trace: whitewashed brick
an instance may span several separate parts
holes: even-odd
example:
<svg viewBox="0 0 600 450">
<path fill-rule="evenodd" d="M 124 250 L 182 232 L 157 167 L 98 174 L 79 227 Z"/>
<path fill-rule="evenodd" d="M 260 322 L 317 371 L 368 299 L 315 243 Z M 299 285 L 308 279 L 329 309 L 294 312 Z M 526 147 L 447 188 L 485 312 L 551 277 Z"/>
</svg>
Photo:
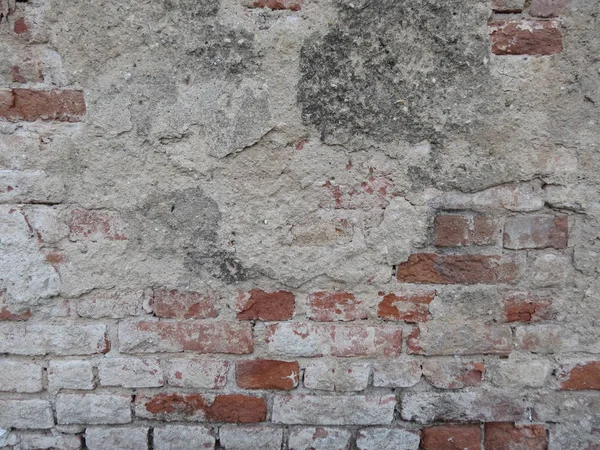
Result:
<svg viewBox="0 0 600 450">
<path fill-rule="evenodd" d="M 59 434 L 32 432 L 22 432 L 17 435 L 17 443 L 14 447 L 14 450 L 33 450 L 48 449 L 71 450 L 80 450 L 82 442 L 81 437 L 67 434 Z"/>
<path fill-rule="evenodd" d="M 185 450 L 189 448 L 191 443 L 193 443 L 194 448 L 199 450 L 203 449 L 210 450 L 214 449 L 215 445 L 215 439 L 209 427 L 190 425 L 168 425 L 154 428 L 154 450 Z"/>
<path fill-rule="evenodd" d="M 56 391 L 60 389 L 68 389 L 89 390 L 94 389 L 93 372 L 91 362 L 84 360 L 68 360 L 66 361 L 51 361 L 48 368 L 48 386 L 50 391 Z"/>
<path fill-rule="evenodd" d="M 316 361 L 312 361 L 306 366 L 304 376 L 304 386 L 310 389 L 322 390 L 340 392 L 353 392 L 364 390 L 368 384 L 370 373 L 370 364 L 363 362 L 346 362 L 334 360 L 320 360 Z"/>
<path fill-rule="evenodd" d="M 56 399 L 56 411 L 59 424 L 121 424 L 131 422 L 132 417 L 130 408 L 131 400 L 131 395 L 107 394 L 59 394 Z"/>
<path fill-rule="evenodd" d="M 385 362 L 377 362 L 373 364 L 373 385 L 379 387 L 410 387 L 415 385 L 420 381 L 422 373 L 421 364 L 417 360 L 410 358 L 399 358 L 383 361 Z"/>
<path fill-rule="evenodd" d="M 377 428 L 370 428 L 368 429 L 363 429 L 358 432 L 356 443 L 359 450 L 418 450 L 420 441 L 420 437 L 418 432 L 401 429 Z"/>
<path fill-rule="evenodd" d="M 9 392 L 20 392 L 27 393 L 40 392 L 42 389 L 42 367 L 37 364 L 26 362 L 16 361 L 0 360 L 0 391 Z"/>
<path fill-rule="evenodd" d="M 128 388 L 149 387 L 159 387 L 164 384 L 163 377 L 163 373 L 158 359 L 117 358 L 105 358 L 98 364 L 100 384 L 104 386 L 120 386 Z"/>
<path fill-rule="evenodd" d="M 219 389 L 225 386 L 230 365 L 228 361 L 216 360 L 206 360 L 194 359 L 190 360 L 182 359 L 174 359 L 167 362 L 166 371 L 166 376 L 168 384 L 175 387 L 207 389 Z"/>
<path fill-rule="evenodd" d="M 282 429 L 262 425 L 254 426 L 246 426 L 224 425 L 220 427 L 219 434 L 221 446 L 226 450 L 253 450 L 257 449 L 266 450 L 280 450 L 282 445 L 283 433 Z"/>
<path fill-rule="evenodd" d="M 272 421 L 276 423 L 295 424 L 342 425 L 377 425 L 390 424 L 393 418 L 394 409 L 396 404 L 395 395 L 347 396 L 283 395 L 274 397 Z"/>
<path fill-rule="evenodd" d="M 92 427 L 86 429 L 85 435 L 86 445 L 89 450 L 143 450 L 148 449 L 148 428 L 134 427 Z"/>
<path fill-rule="evenodd" d="M 290 430 L 288 441 L 289 450 L 307 450 L 311 449 L 318 450 L 348 450 L 350 447 L 351 431 L 347 429 L 339 429 L 328 427 L 295 427 Z"/>
<path fill-rule="evenodd" d="M 96 319 L 101 318 L 123 318 L 133 316 L 140 316 L 151 310 L 149 304 L 150 303 L 152 291 L 150 289 L 143 291 L 114 292 L 97 290 L 83 296 L 75 300 L 74 303 L 78 315 L 82 317 L 92 318 Z"/>
<path fill-rule="evenodd" d="M 37 399 L 28 399 L 26 400 L 0 400 L 0 425 L 2 428 L 35 429 L 50 429 L 54 424 L 54 419 L 51 405 L 49 401 Z"/>
</svg>

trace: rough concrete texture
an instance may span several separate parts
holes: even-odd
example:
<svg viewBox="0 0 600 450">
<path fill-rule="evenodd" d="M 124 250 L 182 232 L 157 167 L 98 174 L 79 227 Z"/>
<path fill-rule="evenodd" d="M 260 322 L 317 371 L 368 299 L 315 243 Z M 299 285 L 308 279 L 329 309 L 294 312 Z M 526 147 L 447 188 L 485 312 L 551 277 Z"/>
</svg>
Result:
<svg viewBox="0 0 600 450">
<path fill-rule="evenodd" d="M 193 440 L 199 448 L 353 449 L 424 448 L 591 450 L 600 447 L 600 156 L 600 3 L 596 0 L 187 0 L 128 1 L 0 0 L 0 441 L 10 448 L 115 448 L 186 449 Z"/>
</svg>

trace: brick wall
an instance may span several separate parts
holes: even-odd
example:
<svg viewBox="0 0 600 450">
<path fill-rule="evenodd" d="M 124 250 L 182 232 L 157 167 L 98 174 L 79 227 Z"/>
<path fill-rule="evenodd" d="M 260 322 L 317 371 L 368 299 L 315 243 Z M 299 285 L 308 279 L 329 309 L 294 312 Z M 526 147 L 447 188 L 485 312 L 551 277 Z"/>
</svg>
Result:
<svg viewBox="0 0 600 450">
<path fill-rule="evenodd" d="M 0 1 L 1 68 L 0 85 L 0 447 L 19 449 L 106 449 L 441 450 L 600 449 L 600 296 L 598 253 L 598 63 L 593 61 L 593 2 L 495 0 L 487 2 L 363 2 L 295 0 L 133 2 Z M 313 88 L 335 108 L 328 111 L 312 104 Z M 459 23 L 436 29 L 437 19 Z"/>
</svg>

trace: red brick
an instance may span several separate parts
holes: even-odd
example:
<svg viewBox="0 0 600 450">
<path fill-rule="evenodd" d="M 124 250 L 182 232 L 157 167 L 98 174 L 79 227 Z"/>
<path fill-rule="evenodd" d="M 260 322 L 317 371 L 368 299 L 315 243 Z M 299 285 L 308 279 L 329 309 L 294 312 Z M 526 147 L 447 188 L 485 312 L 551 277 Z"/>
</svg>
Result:
<svg viewBox="0 0 600 450">
<path fill-rule="evenodd" d="M 192 321 L 188 322 L 166 322 L 144 321 L 142 322 L 120 322 L 119 327 L 120 349 L 122 353 L 138 353 L 179 352 L 188 351 L 207 354 L 216 353 L 241 354 L 253 353 L 253 335 L 251 325 L 246 323 Z"/>
<path fill-rule="evenodd" d="M 0 117 L 12 121 L 28 121 L 45 120 L 67 122 L 79 122 L 86 111 L 86 109 L 83 92 L 79 90 L 43 90 L 21 89 L 13 89 L 8 91 L 2 91 L 0 103 Z"/>
<path fill-rule="evenodd" d="M 291 319 L 293 315 L 295 306 L 295 298 L 292 293 L 285 291 L 278 291 L 269 293 L 259 289 L 254 289 L 247 293 L 243 293 L 238 296 L 237 303 L 237 318 L 243 320 L 253 320 L 274 321 Z"/>
<path fill-rule="evenodd" d="M 15 33 L 20 34 L 22 34 L 26 32 L 29 28 L 24 18 L 19 18 L 14 22 L 14 26 L 13 28 Z"/>
<path fill-rule="evenodd" d="M 10 69 L 10 73 L 12 77 L 12 81 L 16 83 L 26 83 L 26 79 L 22 76 L 20 72 L 20 68 L 17 66 L 12 66 Z"/>
<path fill-rule="evenodd" d="M 485 437 L 484 440 L 484 448 L 487 450 L 513 450 L 517 448 L 527 450 L 547 450 L 547 445 L 546 428 L 542 425 L 518 425 L 510 423 L 486 423 L 484 430 Z"/>
<path fill-rule="evenodd" d="M 251 0 L 246 2 L 248 7 L 257 8 L 268 8 L 272 10 L 283 10 L 300 11 L 303 1 L 304 0 Z"/>
<path fill-rule="evenodd" d="M 439 255 L 427 253 L 409 255 L 408 261 L 399 265 L 397 269 L 397 279 L 402 282 L 417 283 L 448 284 L 485 284 L 508 283 L 516 281 L 519 275 L 519 268 L 514 261 L 497 256 L 477 255 Z"/>
<path fill-rule="evenodd" d="M 560 377 L 562 381 L 560 386 L 561 390 L 600 390 L 600 361 L 593 361 L 585 363 L 579 364 L 574 367 L 564 370 Z"/>
<path fill-rule="evenodd" d="M 504 300 L 504 313 L 507 322 L 535 322 L 554 318 L 555 315 L 551 309 L 552 302 L 551 299 L 538 296 L 532 293 L 522 292 L 524 293 L 510 293 Z"/>
<path fill-rule="evenodd" d="M 562 249 L 567 247 L 568 237 L 568 216 L 547 216 L 535 215 L 533 216 L 520 216 L 511 218 L 506 221 L 504 232 L 504 247 L 511 249 L 550 248 Z"/>
<path fill-rule="evenodd" d="M 348 321 L 366 319 L 367 315 L 362 306 L 362 302 L 356 299 L 353 294 L 344 292 L 316 292 L 308 295 L 307 301 L 309 310 L 307 314 L 310 319 L 318 321 Z"/>
<path fill-rule="evenodd" d="M 177 420 L 240 423 L 251 423 L 265 421 L 267 412 L 265 399 L 261 398 L 237 394 L 227 395 L 193 394 L 179 393 L 160 393 L 151 396 L 145 395 L 138 395 L 135 402 L 136 416 L 169 421 Z"/>
<path fill-rule="evenodd" d="M 422 432 L 422 438 L 421 445 L 423 450 L 480 450 L 481 446 L 481 430 L 479 425 L 445 425 L 443 426 L 436 426 L 424 428 Z"/>
<path fill-rule="evenodd" d="M 555 17 L 559 16 L 565 13 L 570 0 L 532 0 L 530 7 L 530 15 L 536 17 L 540 17 L 544 18 Z"/>
<path fill-rule="evenodd" d="M 211 294 L 205 294 L 197 292 L 161 289 L 154 290 L 153 299 L 154 312 L 157 317 L 187 319 L 193 318 L 195 319 L 212 318 L 217 317 L 217 312 L 214 307 L 215 296 Z"/>
<path fill-rule="evenodd" d="M 492 47 L 492 53 L 499 55 L 520 55 L 524 54 L 533 55 L 550 55 L 562 52 L 562 36 L 560 31 L 555 23 L 547 21 L 523 20 L 510 20 L 508 21 L 498 21 L 489 23 L 489 30 L 491 35 Z"/>
<path fill-rule="evenodd" d="M 361 356 L 396 356 L 400 354 L 402 343 L 402 329 L 395 325 L 363 326 L 354 326 L 295 322 L 275 324 L 268 327 L 266 336 L 267 350 L 271 353 L 286 355 L 313 357 L 329 355 L 342 357 Z"/>
<path fill-rule="evenodd" d="M 418 294 L 397 294 L 391 293 L 384 296 L 378 307 L 378 316 L 386 320 L 403 321 L 410 323 L 422 322 L 430 320 L 429 305 L 434 298 L 436 293 L 435 291 L 429 291 Z"/>
<path fill-rule="evenodd" d="M 246 361 L 238 361 L 236 365 L 236 380 L 239 387 L 246 389 L 267 389 L 290 390 L 297 386 L 299 377 L 299 366 L 297 362 L 292 362 L 273 360 L 250 360 Z"/>
<path fill-rule="evenodd" d="M 75 240 L 89 240 L 93 241 L 102 240 L 127 240 L 125 229 L 126 225 L 116 212 L 100 210 L 90 210 L 74 209 L 67 222 L 70 232 L 70 237 Z"/>
<path fill-rule="evenodd" d="M 439 247 L 450 247 L 476 245 L 492 245 L 496 243 L 499 229 L 493 220 L 488 217 L 481 215 L 474 215 L 444 214 L 435 216 L 434 223 L 435 245 Z"/>
<path fill-rule="evenodd" d="M 481 386 L 484 372 L 484 362 L 468 362 L 436 360 L 429 359 L 423 362 L 423 374 L 428 382 L 435 387 L 441 389 L 458 389 L 470 386 Z"/>
</svg>

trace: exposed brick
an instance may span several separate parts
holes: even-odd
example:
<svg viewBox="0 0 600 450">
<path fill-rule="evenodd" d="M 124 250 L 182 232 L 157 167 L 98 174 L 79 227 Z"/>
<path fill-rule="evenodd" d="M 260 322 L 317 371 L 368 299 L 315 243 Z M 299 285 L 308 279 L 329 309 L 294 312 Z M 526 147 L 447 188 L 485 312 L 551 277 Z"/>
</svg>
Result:
<svg viewBox="0 0 600 450">
<path fill-rule="evenodd" d="M 40 392 L 42 389 L 42 367 L 38 364 L 21 361 L 0 360 L 0 391 L 7 392 L 27 392 L 25 393 Z"/>
<path fill-rule="evenodd" d="M 366 319 L 367 315 L 361 301 L 355 298 L 353 294 L 345 292 L 337 292 L 329 291 L 327 292 L 317 292 L 309 294 L 307 298 L 308 306 L 308 310 L 307 315 L 310 319 L 318 321 L 348 321 Z"/>
<path fill-rule="evenodd" d="M 421 324 L 408 343 L 408 352 L 432 356 L 441 355 L 503 354 L 507 354 L 511 351 L 512 343 L 512 333 L 509 325 L 458 324 L 430 322 L 426 325 Z"/>
<path fill-rule="evenodd" d="M 227 381 L 227 375 L 230 363 L 228 361 L 212 360 L 202 360 L 194 359 L 190 360 L 180 359 L 167 360 L 166 372 L 166 376 L 168 384 L 175 387 L 188 388 L 215 389 L 220 389 L 224 387 Z"/>
<path fill-rule="evenodd" d="M 23 355 L 40 355 L 53 354 L 62 356 L 71 355 L 88 355 L 108 352 L 110 345 L 108 340 L 106 326 L 99 324 L 73 324 L 65 325 L 43 324 L 30 324 L 0 323 L 0 353 Z"/>
<path fill-rule="evenodd" d="M 304 387 L 311 389 L 340 392 L 355 392 L 364 390 L 368 384 L 371 368 L 369 362 L 351 362 L 332 360 L 319 360 L 309 362 L 305 368 L 304 377 Z"/>
<path fill-rule="evenodd" d="M 221 322 L 155 322 L 146 321 L 144 322 L 121 322 L 119 326 L 120 350 L 124 353 L 139 353 L 178 352 L 189 351 L 199 353 L 221 353 L 240 354 L 253 353 L 253 339 L 252 328 L 249 323 Z"/>
<path fill-rule="evenodd" d="M 497 242 L 499 234 L 499 228 L 493 220 L 486 216 L 476 215 L 442 214 L 435 217 L 434 222 L 434 234 L 435 236 L 434 245 L 440 247 L 452 247 L 476 245 L 476 246 L 487 245 L 492 245 Z"/>
<path fill-rule="evenodd" d="M 538 17 L 547 18 L 552 17 L 556 17 L 566 13 L 569 4 L 569 0 L 531 0 L 530 11 L 531 16 Z"/>
<path fill-rule="evenodd" d="M 415 283 L 454 284 L 484 284 L 511 283 L 516 281 L 519 275 L 519 267 L 513 260 L 497 256 L 477 255 L 440 255 L 424 253 L 410 255 L 407 262 L 400 264 L 397 269 L 397 279 L 402 282 Z"/>
<path fill-rule="evenodd" d="M 17 34 L 22 34 L 28 31 L 29 27 L 26 22 L 24 18 L 21 17 L 16 20 L 15 21 L 13 27 L 14 32 Z"/>
<path fill-rule="evenodd" d="M 86 445 L 89 450 L 103 450 L 107 449 L 122 450 L 144 450 L 148 449 L 148 433 L 149 429 L 145 427 L 87 427 L 85 434 L 85 439 Z"/>
<path fill-rule="evenodd" d="M 156 316 L 165 318 L 194 319 L 212 318 L 217 317 L 217 312 L 214 304 L 216 299 L 214 294 L 205 294 L 198 292 L 191 292 L 175 290 L 159 289 L 154 291 L 153 302 L 154 312 Z"/>
<path fill-rule="evenodd" d="M 524 8 L 525 4 L 525 0 L 492 0 L 492 8 L 494 11 L 507 13 L 510 12 L 521 12 Z"/>
<path fill-rule="evenodd" d="M 309 449 L 320 450 L 349 450 L 350 446 L 351 430 L 325 427 L 292 427 L 289 432 L 288 445 L 289 450 L 305 450 Z"/>
<path fill-rule="evenodd" d="M 507 295 L 504 300 L 504 314 L 507 322 L 534 322 L 551 319 L 555 317 L 555 313 L 551 310 L 552 300 L 547 297 L 541 297 L 535 294 L 526 292 L 515 292 Z"/>
<path fill-rule="evenodd" d="M 486 423 L 484 432 L 485 436 L 484 441 L 485 450 L 512 450 L 516 448 L 520 448 L 528 450 L 543 450 L 547 449 L 546 427 L 542 425 L 517 425 L 510 423 Z"/>
<path fill-rule="evenodd" d="M 421 445 L 423 450 L 481 450 L 481 430 L 479 424 L 475 425 L 443 425 L 424 428 L 422 431 Z"/>
<path fill-rule="evenodd" d="M 429 304 L 435 297 L 435 291 L 430 291 L 417 294 L 403 294 L 391 293 L 384 296 L 378 307 L 378 316 L 386 320 L 404 321 L 410 323 L 423 322 L 430 319 Z"/>
<path fill-rule="evenodd" d="M 282 446 L 283 436 L 283 429 L 262 425 L 241 426 L 229 425 L 225 425 L 220 427 L 219 431 L 220 443 L 224 450 L 254 450 L 258 449 L 265 450 L 280 450 Z"/>
<path fill-rule="evenodd" d="M 179 420 L 188 421 L 198 421 L 244 423 L 261 422 L 265 420 L 267 412 L 266 403 L 263 398 L 238 394 L 224 395 L 198 394 L 174 393 L 160 393 L 152 395 L 137 395 L 135 402 L 135 412 L 137 417 L 171 421 Z"/>
<path fill-rule="evenodd" d="M 215 444 L 215 438 L 212 434 L 210 428 L 205 426 L 189 425 L 165 425 L 167 426 L 154 427 L 154 433 L 153 448 L 156 450 L 172 450 L 187 449 L 192 442 L 195 449 L 199 449 L 214 450 Z"/>
<path fill-rule="evenodd" d="M 503 244 L 505 248 L 515 249 L 550 248 L 562 249 L 567 247 L 568 235 L 568 216 L 555 216 L 529 215 L 527 216 L 519 216 L 507 219 L 504 229 Z"/>
<path fill-rule="evenodd" d="M 301 8 L 304 0 L 244 0 L 246 6 L 254 8 L 268 8 L 272 10 L 284 10 L 299 11 Z"/>
<path fill-rule="evenodd" d="M 76 209 L 71 211 L 70 216 L 67 221 L 70 233 L 70 238 L 77 241 L 82 240 L 98 241 L 105 240 L 127 240 L 126 229 L 126 224 L 116 212 L 104 210 L 90 210 Z"/>
<path fill-rule="evenodd" d="M 46 400 L 34 399 L 14 400 L 0 399 L 0 426 L 5 429 L 15 428 L 20 429 L 48 429 L 54 427 L 54 419 L 51 402 Z"/>
<path fill-rule="evenodd" d="M 477 390 L 473 391 L 416 392 L 404 391 L 401 398 L 401 415 L 404 420 L 422 423 L 431 423 L 437 421 L 449 422 L 482 421 L 513 421 L 524 420 L 530 404 L 524 399 L 513 394 L 500 391 Z"/>
<path fill-rule="evenodd" d="M 119 358 L 106 358 L 101 360 L 98 369 L 100 384 L 103 386 L 120 386 L 128 388 L 153 387 L 159 387 L 164 384 L 163 375 L 159 360 L 155 359 Z"/>
<path fill-rule="evenodd" d="M 79 90 L 43 90 L 21 89 L 13 89 L 7 91 L 5 90 L 0 93 L 0 117 L 12 121 L 27 121 L 46 120 L 66 122 L 79 122 L 86 111 L 86 109 L 83 92 Z"/>
<path fill-rule="evenodd" d="M 302 395 L 279 395 L 274 398 L 272 418 L 273 423 L 295 424 L 332 425 L 388 425 L 392 422 L 396 399 L 394 395 L 370 396 L 324 396 Z"/>
<path fill-rule="evenodd" d="M 96 319 L 103 318 L 124 318 L 132 316 L 139 316 L 145 314 L 151 299 L 151 295 L 149 290 L 115 292 L 107 291 L 95 290 L 82 296 L 74 301 L 74 303 L 78 316 L 83 317 Z"/>
<path fill-rule="evenodd" d="M 400 449 L 407 450 L 418 450 L 420 439 L 419 433 L 417 431 L 398 428 L 366 428 L 358 431 L 356 442 L 357 450 L 396 450 Z"/>
<path fill-rule="evenodd" d="M 88 394 L 58 394 L 56 398 L 56 408 L 57 420 L 59 424 L 122 424 L 131 422 L 132 418 L 130 406 L 131 404 L 131 395 L 109 394 Z"/>
<path fill-rule="evenodd" d="M 299 366 L 297 362 L 292 362 L 273 360 L 254 360 L 238 361 L 236 365 L 236 380 L 239 387 L 246 389 L 267 389 L 290 390 L 297 386 L 299 377 Z"/>
<path fill-rule="evenodd" d="M 462 362 L 454 360 L 429 359 L 423 362 L 423 375 L 428 382 L 435 387 L 441 389 L 460 389 L 469 386 L 481 386 L 484 372 L 484 362 Z"/>
<path fill-rule="evenodd" d="M 280 291 L 268 293 L 259 289 L 254 289 L 247 293 L 242 293 L 238 295 L 236 307 L 238 312 L 237 318 L 241 320 L 255 320 L 274 321 L 291 319 L 293 315 L 295 306 L 295 298 L 292 293 L 285 291 Z"/>
<path fill-rule="evenodd" d="M 560 378 L 561 382 L 560 388 L 563 390 L 600 390 L 600 361 L 592 361 L 583 363 L 570 367 L 563 367 Z"/>
<path fill-rule="evenodd" d="M 421 364 L 417 360 L 410 358 L 402 358 L 398 359 L 390 359 L 383 362 L 373 362 L 373 385 L 377 387 L 383 387 L 404 388 L 414 386 L 420 381 L 422 373 Z"/>
<path fill-rule="evenodd" d="M 51 361 L 48 368 L 48 387 L 50 391 L 57 391 L 62 389 L 92 390 L 95 386 L 93 379 L 94 377 L 91 362 L 86 360 L 68 360 L 66 361 Z"/>
<path fill-rule="evenodd" d="M 507 21 L 497 21 L 489 23 L 489 30 L 491 35 L 492 47 L 492 53 L 499 55 L 550 55 L 562 52 L 562 35 L 556 23 L 546 21 L 524 20 L 509 20 Z"/>
<path fill-rule="evenodd" d="M 267 349 L 270 353 L 283 354 L 289 356 L 338 356 L 342 357 L 359 356 L 396 356 L 400 354 L 402 341 L 402 332 L 400 328 L 394 325 L 360 326 L 303 323 L 281 323 L 268 326 L 266 335 Z"/>
</svg>

